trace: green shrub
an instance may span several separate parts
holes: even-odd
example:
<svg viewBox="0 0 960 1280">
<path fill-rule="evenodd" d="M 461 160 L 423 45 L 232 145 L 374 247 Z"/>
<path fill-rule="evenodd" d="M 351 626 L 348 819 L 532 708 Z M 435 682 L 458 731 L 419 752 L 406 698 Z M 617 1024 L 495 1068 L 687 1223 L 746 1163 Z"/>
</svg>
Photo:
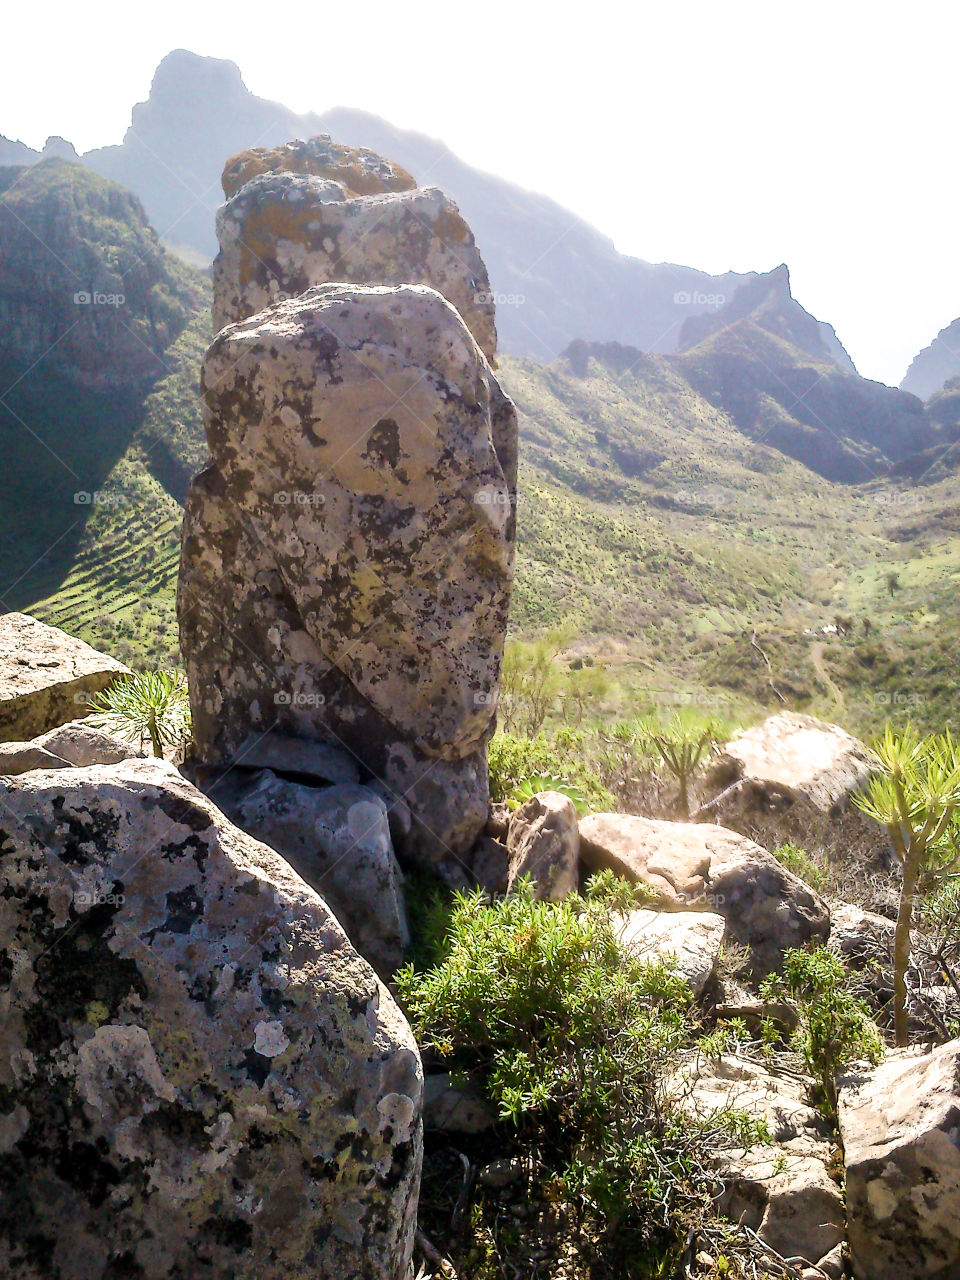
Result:
<svg viewBox="0 0 960 1280">
<path fill-rule="evenodd" d="M 841 959 L 823 946 L 810 951 L 792 949 L 785 952 L 783 976 L 770 976 L 761 987 L 761 998 L 771 1002 L 787 998 L 795 1003 L 799 1016 L 799 1024 L 792 1040 L 815 1084 L 814 1100 L 835 1127 L 837 1122 L 837 1096 L 836 1075 L 849 1063 L 860 1060 L 876 1063 L 882 1059 L 884 1051 L 883 1041 L 864 1001 L 857 998 L 847 989 L 847 975 Z"/>
<path fill-rule="evenodd" d="M 788 841 L 780 844 L 773 849 L 774 856 L 779 860 L 784 867 L 803 881 L 813 889 L 818 890 L 822 888 L 825 882 L 825 875 L 805 851 L 794 843 Z"/>
<path fill-rule="evenodd" d="M 626 1261 L 620 1275 L 648 1275 L 648 1261 L 675 1249 L 693 1224 L 709 1214 L 717 1181 L 711 1155 L 721 1134 L 735 1137 L 731 1145 L 750 1144 L 757 1128 L 735 1112 L 694 1119 L 680 1108 L 669 1085 L 682 1050 L 693 1043 L 692 997 L 686 981 L 660 964 L 643 961 L 620 950 L 615 925 L 620 913 L 641 901 L 631 886 L 607 873 L 593 879 L 584 898 L 576 894 L 559 903 L 535 901 L 528 881 L 509 897 L 490 906 L 481 893 L 456 896 L 440 961 L 423 974 L 408 966 L 397 975 L 397 985 L 421 1045 L 443 1057 L 451 1068 L 480 1080 L 520 1144 L 554 1180 L 593 1235 Z"/>
<path fill-rule="evenodd" d="M 491 800 L 506 802 L 526 778 L 548 777 L 562 782 L 562 789 L 587 810 L 600 811 L 616 810 L 616 801 L 597 775 L 584 763 L 582 751 L 583 735 L 580 731 L 560 730 L 552 740 L 543 733 L 531 738 L 505 733 L 497 733 L 489 743 L 488 758 Z"/>
</svg>

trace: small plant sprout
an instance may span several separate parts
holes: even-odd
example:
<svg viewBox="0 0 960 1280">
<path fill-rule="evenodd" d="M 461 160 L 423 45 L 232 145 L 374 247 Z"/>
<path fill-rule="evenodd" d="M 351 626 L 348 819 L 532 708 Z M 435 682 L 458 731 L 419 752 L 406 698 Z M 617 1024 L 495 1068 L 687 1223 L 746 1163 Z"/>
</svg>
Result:
<svg viewBox="0 0 960 1280">
<path fill-rule="evenodd" d="M 133 674 L 120 679 L 107 689 L 91 698 L 88 705 L 97 722 L 109 731 L 140 746 L 149 740 L 154 756 L 163 758 L 164 749 L 179 747 L 189 738 L 191 723 L 187 686 L 182 673 L 158 671 Z"/>
</svg>

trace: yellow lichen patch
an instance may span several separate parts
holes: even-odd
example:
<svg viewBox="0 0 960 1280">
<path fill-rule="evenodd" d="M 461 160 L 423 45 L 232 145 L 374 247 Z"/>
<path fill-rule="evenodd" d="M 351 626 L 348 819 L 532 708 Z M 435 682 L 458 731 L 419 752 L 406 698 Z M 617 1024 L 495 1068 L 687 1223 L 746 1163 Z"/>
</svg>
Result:
<svg viewBox="0 0 960 1280">
<path fill-rule="evenodd" d="M 408 172 L 392 162 L 381 162 L 377 172 L 363 162 L 366 156 L 375 161 L 379 159 L 371 152 L 330 142 L 324 146 L 315 139 L 308 142 L 297 142 L 273 148 L 254 148 L 237 154 L 227 159 L 222 176 L 223 192 L 228 199 L 253 178 L 261 174 L 273 172 L 290 172 L 338 181 L 344 186 L 349 197 L 414 189 L 417 183 Z"/>
<path fill-rule="evenodd" d="M 462 244 L 470 240 L 471 234 L 468 226 L 462 217 L 452 209 L 442 209 L 433 223 L 436 235 L 444 242 Z"/>
<path fill-rule="evenodd" d="M 310 205 L 295 205 L 284 202 L 267 202 L 250 213 L 245 223 L 238 247 L 240 251 L 239 278 L 241 286 L 248 286 L 258 275 L 260 269 L 269 270 L 267 264 L 273 262 L 276 256 L 278 243 L 283 240 L 308 245 L 312 237 L 308 225 L 317 218 L 316 209 Z"/>
</svg>

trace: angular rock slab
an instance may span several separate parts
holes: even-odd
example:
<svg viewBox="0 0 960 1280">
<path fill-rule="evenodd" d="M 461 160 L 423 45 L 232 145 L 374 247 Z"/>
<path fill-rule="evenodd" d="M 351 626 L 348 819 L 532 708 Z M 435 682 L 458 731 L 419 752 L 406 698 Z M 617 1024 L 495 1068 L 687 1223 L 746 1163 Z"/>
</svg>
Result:
<svg viewBox="0 0 960 1280">
<path fill-rule="evenodd" d="M 730 1054 L 718 1060 L 700 1060 L 683 1075 L 684 1106 L 700 1117 L 732 1106 L 767 1124 L 776 1144 L 722 1152 L 724 1190 L 717 1207 L 734 1221 L 742 1221 L 784 1257 L 799 1257 L 815 1265 L 828 1258 L 846 1237 L 843 1194 L 826 1169 L 832 1152 L 831 1137 L 822 1117 L 806 1100 L 808 1082 L 791 1076 L 781 1076 L 759 1064 Z"/>
<path fill-rule="evenodd" d="M 570 798 L 558 792 L 548 791 L 532 797 L 511 814 L 507 832 L 508 868 L 508 892 L 524 875 L 531 878 L 535 900 L 559 902 L 577 890 L 578 882 L 580 840 L 576 807 Z"/>
<path fill-rule="evenodd" d="M 516 414 L 457 312 L 434 291 L 421 287 L 367 288 L 324 285 L 220 333 L 206 356 L 203 378 L 204 412 L 213 464 L 195 480 L 188 498 L 179 583 L 179 610 L 199 758 L 206 765 L 231 760 L 251 731 L 275 731 L 342 744 L 407 802 L 433 857 L 463 855 L 484 823 L 486 799 L 485 747 L 495 716 L 515 543 Z"/>
<path fill-rule="evenodd" d="M 421 1068 L 410 1029 L 384 987 L 353 950 L 324 902 L 276 854 L 236 829 L 167 763 L 154 759 L 36 774 L 4 782 L 0 815 L 2 1002 L 0 1074 L 4 1104 L 0 1132 L 0 1273 L 15 1280 L 105 1280 L 123 1271 L 154 1280 L 176 1275 L 284 1280 L 301 1275 L 407 1280 L 420 1166 Z"/>
<path fill-rule="evenodd" d="M 49 626 L 25 614 L 12 612 L 0 615 L 0 742 L 26 742 L 51 729 L 84 714 L 88 698 L 106 688 L 130 670 L 119 662 L 55 627 Z"/>
<path fill-rule="evenodd" d="M 114 764 L 128 759 L 143 758 L 146 753 L 124 740 L 82 720 L 75 720 L 60 726 L 28 742 L 12 742 L 0 743 L 0 776 L 14 776 L 36 769 L 61 769 L 68 766 L 83 767 L 95 764 Z"/>
<path fill-rule="evenodd" d="M 620 876 L 650 887 L 663 910 L 710 909 L 726 919 L 728 936 L 750 950 L 756 971 L 769 972 L 780 967 L 784 950 L 826 941 L 829 931 L 829 912 L 821 897 L 783 867 L 774 856 L 741 834 L 711 824 L 679 823 L 618 814 L 594 814 L 580 821 L 581 858 L 591 870 L 610 869 Z"/>
<path fill-rule="evenodd" d="M 380 795 L 361 785 L 338 785 L 322 789 L 288 782 L 266 771 L 228 813 L 242 829 L 283 856 L 300 876 L 326 900 L 354 946 L 386 982 L 402 964 L 404 948 L 410 943 L 403 892 L 403 878 L 392 848 L 386 805 Z"/>
<path fill-rule="evenodd" d="M 373 285 L 423 284 L 435 289 L 455 307 L 489 361 L 496 357 L 495 309 L 487 272 L 470 229 L 453 201 L 435 187 L 348 199 L 343 188 L 335 182 L 291 173 L 265 173 L 247 182 L 218 212 L 217 229 L 220 248 L 213 269 L 213 321 L 215 331 L 266 309 L 277 301 L 304 293 L 310 286 L 333 282 Z"/>
<path fill-rule="evenodd" d="M 838 726 L 796 712 L 782 712 L 736 735 L 723 749 L 722 764 L 739 776 L 807 800 L 823 813 L 829 814 L 843 808 L 852 793 L 865 787 L 872 770 L 869 754 L 863 743 Z"/>
<path fill-rule="evenodd" d="M 727 924 L 722 916 L 712 912 L 657 912 L 641 908 L 627 914 L 619 933 L 619 940 L 623 947 L 644 958 L 671 963 L 689 984 L 695 995 L 699 995 L 713 974 L 722 946 Z"/>
<path fill-rule="evenodd" d="M 955 1040 L 929 1051 L 892 1052 L 884 1062 L 862 1075 L 849 1075 L 840 1081 L 840 1127 L 844 1148 L 851 1261 L 856 1280 L 951 1280 L 960 1274 L 960 1041 Z"/>
<path fill-rule="evenodd" d="M 315 176 L 338 183 L 349 196 L 358 196 L 413 189 L 417 184 L 407 171 L 371 150 L 334 142 L 329 135 L 320 134 L 306 140 L 300 139 L 270 147 L 254 147 L 228 158 L 223 171 L 221 181 L 225 197 L 230 198 L 245 184 L 260 174 L 284 172 Z"/>
</svg>

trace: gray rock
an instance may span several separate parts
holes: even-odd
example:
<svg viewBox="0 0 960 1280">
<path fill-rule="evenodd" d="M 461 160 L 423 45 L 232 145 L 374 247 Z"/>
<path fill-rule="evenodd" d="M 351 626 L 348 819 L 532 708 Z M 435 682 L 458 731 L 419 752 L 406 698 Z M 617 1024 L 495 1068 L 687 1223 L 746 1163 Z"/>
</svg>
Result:
<svg viewBox="0 0 960 1280">
<path fill-rule="evenodd" d="M 470 855 L 470 869 L 475 882 L 493 897 L 504 895 L 507 890 L 509 874 L 509 853 L 506 845 L 488 835 L 480 835 Z"/>
<path fill-rule="evenodd" d="M 548 791 L 532 797 L 513 812 L 508 825 L 507 846 L 509 855 L 508 890 L 512 890 L 521 877 L 529 876 L 533 885 L 534 897 L 538 900 L 559 901 L 577 890 L 580 840 L 576 807 L 568 797 L 558 792 Z"/>
<path fill-rule="evenodd" d="M 955 1040 L 929 1051 L 904 1050 L 891 1053 L 882 1064 L 862 1073 L 850 1073 L 840 1081 L 840 1126 L 844 1149 L 851 1262 L 856 1280 L 902 1280 L 907 1276 L 925 1280 L 952 1280 L 960 1274 L 960 1043 Z"/>
<path fill-rule="evenodd" d="M 118 676 L 129 673 L 125 666 L 81 641 L 22 613 L 0 614 L 0 742 L 28 742 L 48 730 L 85 714 L 88 697 L 110 686 Z"/>
<path fill-rule="evenodd" d="M 179 1275 L 284 1280 L 304 1273 L 369 1280 L 408 1280 L 421 1156 L 420 1117 L 422 1078 L 415 1042 L 389 994 L 352 948 L 324 902 L 276 854 L 236 829 L 166 762 L 145 758 L 115 765 L 28 774 L 2 783 L 0 950 L 9 960 L 0 1026 L 0 1082 L 5 1100 L 0 1168 L 0 1272 L 16 1280 L 109 1280 L 120 1265 L 149 1280 Z"/>
<path fill-rule="evenodd" d="M 75 767 L 85 767 L 97 764 L 105 765 L 119 763 L 125 760 L 145 757 L 147 752 L 113 733 L 85 720 L 74 720 L 54 729 L 37 739 L 35 744 Z"/>
<path fill-rule="evenodd" d="M 254 784 L 227 806 L 228 815 L 245 831 L 280 854 L 308 884 L 320 894 L 337 917 L 353 945 L 386 982 L 402 964 L 403 950 L 409 943 L 401 874 L 391 843 L 386 806 L 380 796 L 360 785 L 338 785 L 323 789 L 288 782 L 265 770 Z"/>
<path fill-rule="evenodd" d="M 713 974 L 721 950 L 726 929 L 724 917 L 712 912 L 659 912 L 640 909 L 629 913 L 619 931 L 620 945 L 641 957 L 668 963 L 685 978 L 695 995 L 699 995 Z"/>
<path fill-rule="evenodd" d="M 755 971 L 768 972 L 779 968 L 784 950 L 826 940 L 829 930 L 829 913 L 820 896 L 784 868 L 770 853 L 737 832 L 709 824 L 669 822 L 619 814 L 592 814 L 580 822 L 581 859 L 592 870 L 608 868 L 630 880 L 648 886 L 662 909 L 710 909 L 727 921 L 727 936 L 750 950 Z"/>
<path fill-rule="evenodd" d="M 758 784 L 761 795 L 767 787 L 806 799 L 824 814 L 833 813 L 844 807 L 852 793 L 864 787 L 872 771 L 870 757 L 864 744 L 839 727 L 796 712 L 780 712 L 758 725 L 741 732 L 724 746 L 720 768 Z"/>
<path fill-rule="evenodd" d="M 426 1128 L 449 1132 L 472 1134 L 484 1132 L 493 1126 L 497 1120 L 496 1110 L 480 1091 L 464 1084 L 454 1084 L 449 1073 L 431 1073 L 424 1078 L 424 1124 Z"/>
<path fill-rule="evenodd" d="M 356 759 L 345 750 L 332 744 L 269 732 L 261 735 L 251 735 L 238 749 L 232 765 L 247 768 L 267 769 L 283 773 L 296 773 L 331 784 L 354 784 L 359 782 L 359 769 Z"/>
<path fill-rule="evenodd" d="M 494 303 L 487 272 L 470 230 L 453 201 L 435 187 L 348 198 L 340 185 L 320 178 L 286 172 L 257 175 L 239 190 L 218 213 L 217 228 L 220 249 L 213 267 L 215 331 L 262 311 L 280 299 L 304 293 L 309 287 L 333 281 L 363 285 L 423 284 L 435 289 L 455 307 L 491 363 L 497 354 Z"/>
</svg>

